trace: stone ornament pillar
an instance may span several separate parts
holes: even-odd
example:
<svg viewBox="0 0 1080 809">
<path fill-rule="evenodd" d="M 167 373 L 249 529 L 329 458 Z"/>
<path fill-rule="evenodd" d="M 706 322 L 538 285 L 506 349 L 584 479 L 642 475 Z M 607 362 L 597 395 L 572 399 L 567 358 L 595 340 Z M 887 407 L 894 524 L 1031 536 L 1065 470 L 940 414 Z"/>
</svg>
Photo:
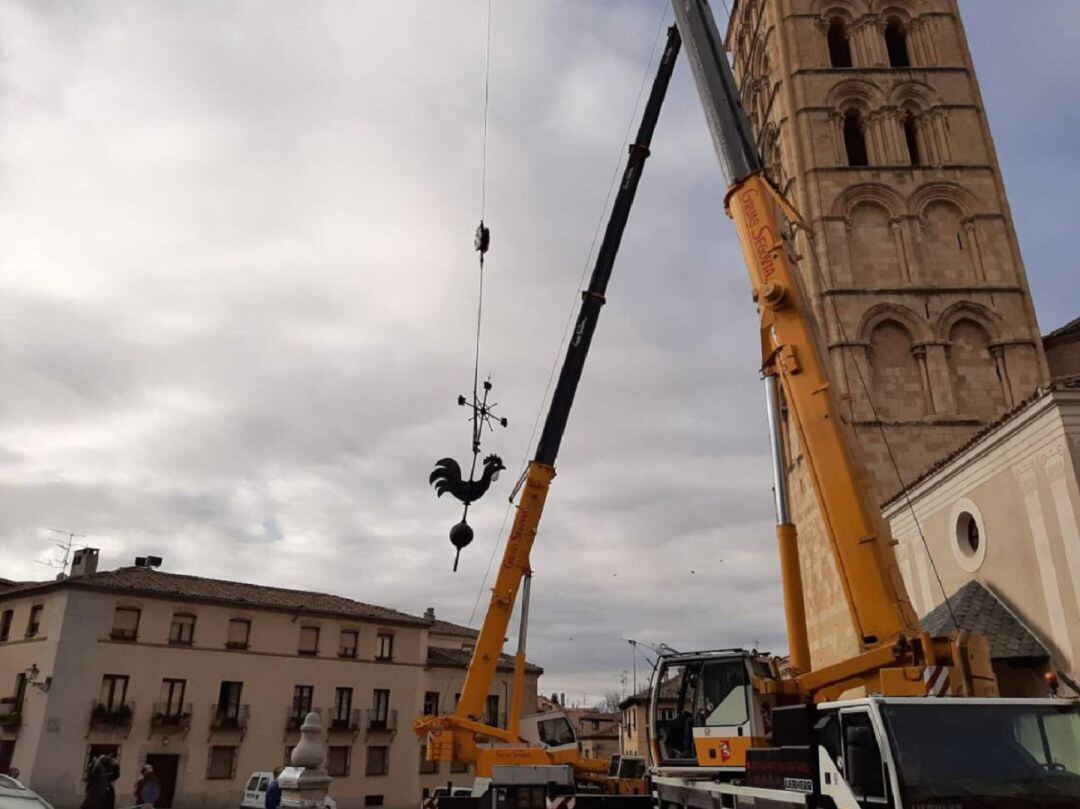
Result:
<svg viewBox="0 0 1080 809">
<path fill-rule="evenodd" d="M 331 779 L 324 766 L 325 752 L 321 738 L 323 730 L 320 714 L 316 712 L 309 712 L 300 729 L 301 739 L 291 753 L 291 766 L 283 770 L 278 779 L 282 794 L 281 807 L 289 809 L 321 809 L 328 796 Z"/>
</svg>

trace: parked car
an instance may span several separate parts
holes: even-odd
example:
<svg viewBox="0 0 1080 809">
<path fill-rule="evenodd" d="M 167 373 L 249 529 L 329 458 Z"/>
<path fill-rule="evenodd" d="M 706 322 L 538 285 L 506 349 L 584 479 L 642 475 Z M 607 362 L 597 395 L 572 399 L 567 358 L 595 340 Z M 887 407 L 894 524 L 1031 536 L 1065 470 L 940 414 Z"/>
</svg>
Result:
<svg viewBox="0 0 1080 809">
<path fill-rule="evenodd" d="M 49 803 L 17 780 L 7 775 L 0 774 L 0 809 L 54 809 Z"/>
</svg>

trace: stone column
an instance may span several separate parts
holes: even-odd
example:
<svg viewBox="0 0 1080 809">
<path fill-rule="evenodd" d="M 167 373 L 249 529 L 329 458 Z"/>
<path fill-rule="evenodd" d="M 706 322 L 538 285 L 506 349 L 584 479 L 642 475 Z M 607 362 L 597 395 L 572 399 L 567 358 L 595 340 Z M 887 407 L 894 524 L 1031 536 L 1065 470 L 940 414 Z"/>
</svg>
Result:
<svg viewBox="0 0 1080 809">
<path fill-rule="evenodd" d="M 926 414 L 933 415 L 937 413 L 937 407 L 935 399 L 933 386 L 931 382 L 927 361 L 927 348 L 925 344 L 919 344 L 912 347 L 912 352 L 917 362 L 920 374 L 923 390 L 924 399 L 926 404 Z"/>
<path fill-rule="evenodd" d="M 1001 344 L 992 344 L 989 348 L 994 361 L 1007 407 L 1011 409 L 1015 406 L 1015 402 L 1012 390 L 1012 387 L 1005 358 L 1005 346 Z"/>
<path fill-rule="evenodd" d="M 279 781 L 282 792 L 281 806 L 285 809 L 320 809 L 328 796 L 331 779 L 324 766 L 325 751 L 321 738 L 323 729 L 320 714 L 311 711 L 305 718 L 300 730 L 301 739 L 291 754 L 291 766 L 282 771 Z"/>
<path fill-rule="evenodd" d="M 962 223 L 965 234 L 965 240 L 968 246 L 973 268 L 975 279 L 978 282 L 987 282 L 987 278 L 978 236 L 977 220 L 972 217 L 967 219 Z"/>
</svg>

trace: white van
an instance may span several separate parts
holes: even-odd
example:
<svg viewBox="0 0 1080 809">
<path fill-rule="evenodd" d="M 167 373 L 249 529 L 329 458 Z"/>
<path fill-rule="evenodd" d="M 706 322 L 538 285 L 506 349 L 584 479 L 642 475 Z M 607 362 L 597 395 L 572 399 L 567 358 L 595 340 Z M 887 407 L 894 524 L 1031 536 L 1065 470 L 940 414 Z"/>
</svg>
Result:
<svg viewBox="0 0 1080 809">
<path fill-rule="evenodd" d="M 264 809 L 267 789 L 270 782 L 273 778 L 273 772 L 267 771 L 256 771 L 250 775 L 245 787 L 240 804 L 240 809 Z M 336 801 L 328 795 L 323 801 L 322 805 L 323 809 L 337 809 Z"/>
<path fill-rule="evenodd" d="M 273 777 L 273 772 L 258 771 L 251 774 L 245 786 L 240 805 L 240 809 L 264 809 L 266 792 L 269 784 Z"/>
</svg>

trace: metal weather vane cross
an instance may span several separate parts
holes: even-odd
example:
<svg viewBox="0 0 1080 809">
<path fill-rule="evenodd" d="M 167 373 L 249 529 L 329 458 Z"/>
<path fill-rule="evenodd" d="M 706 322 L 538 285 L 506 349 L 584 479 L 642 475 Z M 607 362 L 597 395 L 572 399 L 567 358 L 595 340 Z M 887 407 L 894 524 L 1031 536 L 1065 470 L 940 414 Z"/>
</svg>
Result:
<svg viewBox="0 0 1080 809">
<path fill-rule="evenodd" d="M 458 405 L 472 409 L 472 461 L 468 480 L 463 479 L 460 465 L 453 458 L 447 457 L 440 459 L 429 477 L 429 483 L 434 485 L 438 498 L 447 492 L 464 504 L 462 519 L 450 529 L 450 539 L 456 550 L 454 566 L 456 572 L 461 550 L 472 542 L 474 534 L 467 522 L 468 507 L 485 494 L 500 472 L 506 468 L 501 458 L 493 453 L 483 459 L 483 469 L 479 479 L 475 478 L 477 465 L 481 449 L 481 439 L 485 425 L 491 432 L 495 423 L 503 427 L 508 427 L 508 419 L 494 415 L 494 409 L 497 403 L 487 401 L 493 384 L 488 379 L 483 382 L 483 396 L 479 396 L 475 388 L 470 402 L 464 394 L 458 397 Z"/>
</svg>

